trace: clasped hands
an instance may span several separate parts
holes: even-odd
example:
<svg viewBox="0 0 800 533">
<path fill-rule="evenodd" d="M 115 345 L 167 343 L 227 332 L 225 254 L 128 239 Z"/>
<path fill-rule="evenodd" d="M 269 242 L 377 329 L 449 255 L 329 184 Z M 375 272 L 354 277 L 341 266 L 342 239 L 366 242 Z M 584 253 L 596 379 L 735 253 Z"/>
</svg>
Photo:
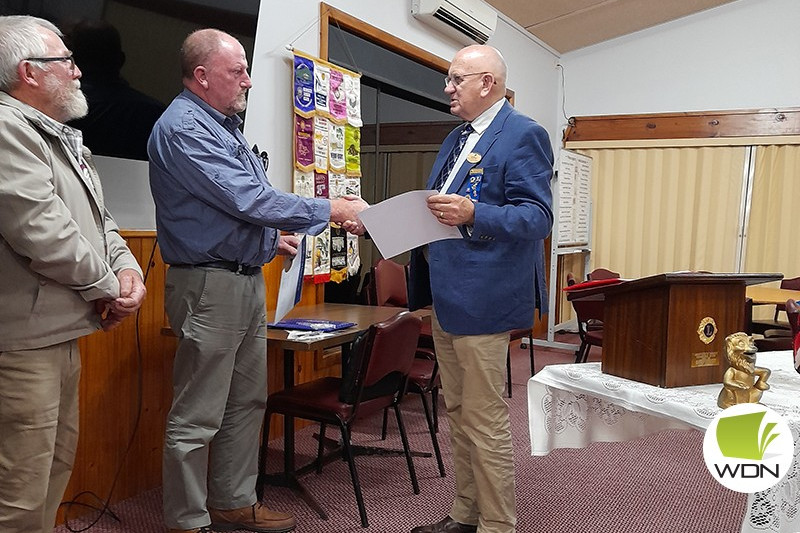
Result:
<svg viewBox="0 0 800 533">
<path fill-rule="evenodd" d="M 358 196 L 352 195 L 345 195 L 345 196 L 331 200 L 331 221 L 340 225 L 348 232 L 357 235 L 363 235 L 366 231 L 364 225 L 360 220 L 358 214 L 370 205 Z"/>
<path fill-rule="evenodd" d="M 135 313 L 141 306 L 146 295 L 146 288 L 138 272 L 132 269 L 123 269 L 117 275 L 120 287 L 120 297 L 113 299 L 94 300 L 95 310 L 101 317 L 101 326 L 104 331 L 108 331 L 114 329 L 127 317 Z"/>
</svg>

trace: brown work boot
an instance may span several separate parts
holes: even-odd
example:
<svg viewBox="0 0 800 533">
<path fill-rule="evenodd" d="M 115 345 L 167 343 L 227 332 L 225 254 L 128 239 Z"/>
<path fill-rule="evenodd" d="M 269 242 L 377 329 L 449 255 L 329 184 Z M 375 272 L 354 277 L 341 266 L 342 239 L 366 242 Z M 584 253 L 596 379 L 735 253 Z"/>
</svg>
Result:
<svg viewBox="0 0 800 533">
<path fill-rule="evenodd" d="M 189 529 L 169 529 L 167 533 L 213 533 L 212 529 L 206 525 L 202 527 Z"/>
<path fill-rule="evenodd" d="M 439 522 L 432 524 L 423 526 L 419 526 L 412 529 L 410 533 L 475 533 L 477 530 L 477 526 L 473 525 L 461 524 L 448 516 Z"/>
<path fill-rule="evenodd" d="M 213 529 L 221 531 L 230 531 L 241 529 L 262 533 L 284 533 L 294 530 L 297 523 L 291 514 L 270 510 L 264 506 L 259 501 L 251 506 L 230 510 L 222 510 L 208 509 L 211 519 Z"/>
</svg>

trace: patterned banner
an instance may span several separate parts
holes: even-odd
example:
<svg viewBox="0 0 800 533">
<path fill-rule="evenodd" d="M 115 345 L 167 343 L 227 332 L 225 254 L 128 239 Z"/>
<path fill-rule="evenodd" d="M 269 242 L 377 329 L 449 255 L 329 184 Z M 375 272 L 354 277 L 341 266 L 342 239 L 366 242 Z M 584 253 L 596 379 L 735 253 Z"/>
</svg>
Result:
<svg viewBox="0 0 800 533">
<path fill-rule="evenodd" d="M 361 196 L 360 128 L 362 124 L 360 96 L 360 75 L 298 51 L 293 60 L 294 158 L 293 190 L 297 194 L 305 197 L 336 198 L 347 195 Z M 316 237 L 308 236 L 304 276 L 316 283 L 331 281 L 340 282 L 359 272 L 358 236 L 350 235 L 337 225 L 331 224 L 329 228 Z"/>
</svg>

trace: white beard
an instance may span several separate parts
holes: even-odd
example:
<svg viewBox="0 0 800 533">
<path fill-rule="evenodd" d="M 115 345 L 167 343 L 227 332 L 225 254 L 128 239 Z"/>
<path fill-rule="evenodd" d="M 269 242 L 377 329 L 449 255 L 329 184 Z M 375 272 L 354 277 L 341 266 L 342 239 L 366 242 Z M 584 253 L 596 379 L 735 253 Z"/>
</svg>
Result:
<svg viewBox="0 0 800 533">
<path fill-rule="evenodd" d="M 55 118 L 61 122 L 65 123 L 69 121 L 81 118 L 87 115 L 88 111 L 88 103 L 84 94 L 80 89 L 80 83 L 76 80 L 68 84 L 61 83 L 54 75 L 48 74 L 45 79 L 44 84 L 45 88 L 51 95 L 55 107 L 58 111 L 60 116 Z"/>
</svg>

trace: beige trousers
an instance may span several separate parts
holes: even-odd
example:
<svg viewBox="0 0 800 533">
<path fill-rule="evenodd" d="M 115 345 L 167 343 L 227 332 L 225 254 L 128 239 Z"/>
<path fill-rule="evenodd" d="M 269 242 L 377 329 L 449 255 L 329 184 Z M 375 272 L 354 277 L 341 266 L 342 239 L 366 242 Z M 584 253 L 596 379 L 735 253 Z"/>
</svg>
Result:
<svg viewBox="0 0 800 533">
<path fill-rule="evenodd" d="M 449 418 L 456 483 L 456 493 L 450 514 L 453 519 L 464 524 L 478 525 L 478 533 L 514 533 L 516 522 L 516 507 L 512 440 L 508 407 L 503 396 L 505 388 L 506 358 L 510 336 L 508 332 L 488 335 L 452 335 L 443 331 L 434 313 L 432 320 L 432 330 L 437 358 L 439 362 L 443 393 Z"/>
<path fill-rule="evenodd" d="M 57 511 L 71 474 L 78 440 L 78 395 L 81 364 L 77 341 L 71 341 L 41 349 L 0 352 L 0 533 L 51 533 L 55 523 Z"/>
</svg>

